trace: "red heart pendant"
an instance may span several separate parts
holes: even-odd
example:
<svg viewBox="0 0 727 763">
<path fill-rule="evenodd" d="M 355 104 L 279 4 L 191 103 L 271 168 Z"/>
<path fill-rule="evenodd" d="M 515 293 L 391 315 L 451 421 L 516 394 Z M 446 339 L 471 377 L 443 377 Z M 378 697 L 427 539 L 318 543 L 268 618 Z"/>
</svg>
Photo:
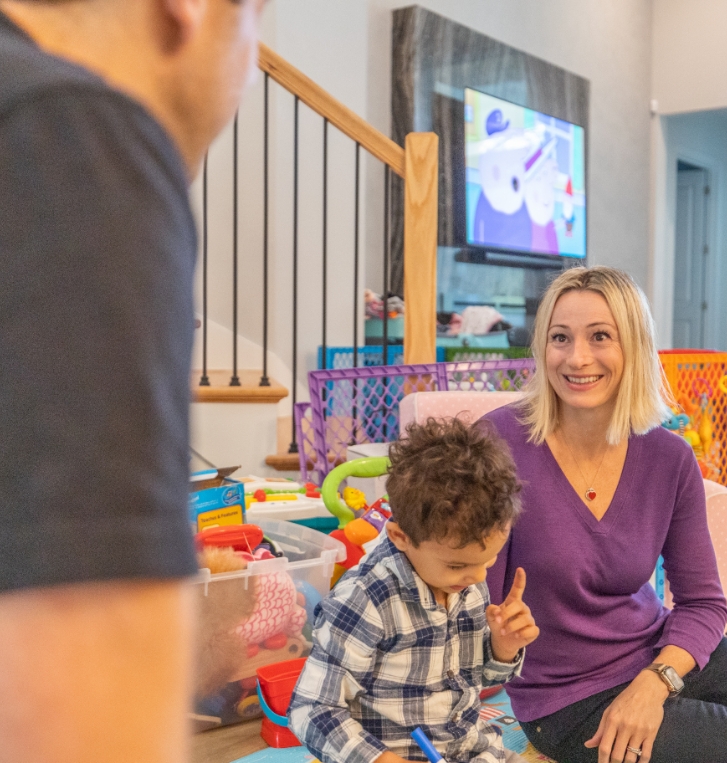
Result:
<svg viewBox="0 0 727 763">
<path fill-rule="evenodd" d="M 596 493 L 594 489 L 590 488 L 585 492 L 585 496 L 589 501 L 593 501 L 596 497 Z"/>
</svg>

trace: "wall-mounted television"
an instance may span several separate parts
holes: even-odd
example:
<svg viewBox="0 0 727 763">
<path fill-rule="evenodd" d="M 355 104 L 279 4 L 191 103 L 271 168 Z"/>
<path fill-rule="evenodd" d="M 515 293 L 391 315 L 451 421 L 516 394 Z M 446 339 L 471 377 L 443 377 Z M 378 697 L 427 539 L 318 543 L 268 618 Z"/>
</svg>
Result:
<svg viewBox="0 0 727 763">
<path fill-rule="evenodd" d="M 468 246 L 495 253 L 557 257 L 586 258 L 585 128 L 466 87 L 464 109 L 466 239 Z"/>
</svg>

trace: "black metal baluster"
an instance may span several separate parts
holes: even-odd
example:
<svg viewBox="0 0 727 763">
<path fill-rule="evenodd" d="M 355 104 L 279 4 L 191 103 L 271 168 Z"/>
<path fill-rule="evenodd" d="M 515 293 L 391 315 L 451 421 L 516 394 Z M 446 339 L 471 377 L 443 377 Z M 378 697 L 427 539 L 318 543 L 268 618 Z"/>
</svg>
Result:
<svg viewBox="0 0 727 763">
<path fill-rule="evenodd" d="M 327 249 L 327 209 L 328 157 L 328 120 L 324 117 L 323 128 L 323 217 L 322 240 L 322 358 L 321 366 L 323 370 L 327 368 Z"/>
<path fill-rule="evenodd" d="M 203 336 L 203 346 L 202 350 L 203 360 L 203 364 L 202 375 L 200 379 L 199 386 L 210 386 L 210 381 L 207 372 L 207 298 L 208 289 L 207 287 L 208 267 L 208 161 L 207 156 L 205 156 L 203 174 L 203 286 L 203 322 L 202 326 Z"/>
<path fill-rule="evenodd" d="M 390 168 L 385 164 L 384 212 L 384 239 L 383 266 L 384 270 L 383 277 L 383 358 L 382 365 L 388 365 L 388 302 L 389 280 L 389 266 L 390 236 L 389 230 L 390 224 L 390 211 L 389 207 L 390 187 Z"/>
<path fill-rule="evenodd" d="M 268 346 L 268 227 L 269 181 L 268 183 L 269 161 L 268 127 L 269 115 L 269 76 L 266 72 L 264 80 L 264 195 L 263 201 L 264 207 L 263 221 L 264 225 L 263 238 L 263 342 L 262 346 L 263 358 L 263 368 L 259 386 L 266 387 L 271 385 L 267 372 Z"/>
<path fill-rule="evenodd" d="M 328 136 L 328 120 L 324 117 L 323 132 L 323 197 L 322 201 L 323 213 L 322 242 L 322 330 L 321 357 L 321 369 L 327 369 L 327 338 L 326 334 L 327 314 L 327 186 L 328 174 L 327 170 L 328 150 L 327 140 Z M 325 420 L 327 413 L 327 391 L 325 387 L 321 390 L 323 405 L 323 415 Z"/>
<path fill-rule="evenodd" d="M 353 298 L 353 367 L 356 368 L 358 364 L 358 300 L 359 278 L 359 227 L 360 201 L 360 145 L 357 141 L 355 156 L 355 203 L 354 226 L 354 275 Z M 353 427 L 351 444 L 357 444 L 357 405 L 358 379 L 353 379 L 353 404 L 352 415 Z"/>
<path fill-rule="evenodd" d="M 238 320 L 238 116 L 236 112 L 233 129 L 233 368 L 229 386 L 241 386 L 237 368 Z"/>
<path fill-rule="evenodd" d="M 354 229 L 354 270 L 353 303 L 353 368 L 357 367 L 358 357 L 358 322 L 359 258 L 359 221 L 360 205 L 359 201 L 360 187 L 360 145 L 357 141 L 356 145 L 355 162 L 355 206 Z"/>
<path fill-rule="evenodd" d="M 295 95 L 294 110 L 294 178 L 293 183 L 294 187 L 293 210 L 293 298 L 292 361 L 292 410 L 295 411 L 296 400 L 297 364 L 297 291 L 298 269 L 298 145 L 299 123 L 299 98 Z M 296 439 L 295 417 L 293 415 L 292 428 L 292 438 L 289 449 L 290 454 L 298 453 L 298 446 Z"/>
<path fill-rule="evenodd" d="M 389 203 L 390 197 L 390 167 L 385 164 L 384 212 L 383 283 L 383 356 L 382 362 L 384 366 L 388 365 L 388 301 L 389 281 L 390 215 Z M 387 401 L 388 377 L 383 377 L 383 384 L 382 410 L 383 422 L 383 431 L 384 441 L 388 441 L 388 408 Z"/>
</svg>

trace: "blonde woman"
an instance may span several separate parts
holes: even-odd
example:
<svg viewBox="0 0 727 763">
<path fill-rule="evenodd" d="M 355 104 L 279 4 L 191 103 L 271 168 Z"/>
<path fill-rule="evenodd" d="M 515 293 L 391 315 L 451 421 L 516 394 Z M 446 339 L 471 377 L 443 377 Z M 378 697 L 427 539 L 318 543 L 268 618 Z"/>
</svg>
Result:
<svg viewBox="0 0 727 763">
<path fill-rule="evenodd" d="M 536 318 L 533 346 L 537 369 L 522 403 L 495 411 L 486 417 L 510 445 L 523 485 L 521 518 L 487 578 L 494 602 L 500 600 L 520 565 L 528 574 L 528 601 L 542 636 L 528 648 L 522 675 L 508 686 L 514 711 L 534 746 L 561 763 L 713 763 L 727 760 L 727 640 L 723 639 L 727 610 L 707 526 L 703 483 L 694 455 L 685 441 L 659 426 L 668 415 L 666 388 L 655 347 L 653 322 L 644 296 L 628 275 L 608 267 L 574 268 L 561 274 L 546 292 Z M 675 604 L 672 612 L 664 608 L 648 581 L 662 554 Z"/>
</svg>

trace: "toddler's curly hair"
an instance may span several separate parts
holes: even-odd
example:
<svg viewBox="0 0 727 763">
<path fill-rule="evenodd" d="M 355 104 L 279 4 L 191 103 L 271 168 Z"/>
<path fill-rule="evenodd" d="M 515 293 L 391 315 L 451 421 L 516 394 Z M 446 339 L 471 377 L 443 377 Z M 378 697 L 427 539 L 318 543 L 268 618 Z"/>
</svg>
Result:
<svg viewBox="0 0 727 763">
<path fill-rule="evenodd" d="M 414 424 L 407 427 L 405 436 L 391 445 L 387 490 L 393 519 L 417 548 L 422 541 L 430 540 L 455 542 L 459 548 L 474 542 L 484 543 L 484 539 L 495 530 L 505 530 L 520 513 L 520 485 L 508 446 L 495 432 L 492 426 L 481 422 L 474 426 L 468 426 L 459 419 L 441 420 L 430 418 L 424 425 Z"/>
</svg>

